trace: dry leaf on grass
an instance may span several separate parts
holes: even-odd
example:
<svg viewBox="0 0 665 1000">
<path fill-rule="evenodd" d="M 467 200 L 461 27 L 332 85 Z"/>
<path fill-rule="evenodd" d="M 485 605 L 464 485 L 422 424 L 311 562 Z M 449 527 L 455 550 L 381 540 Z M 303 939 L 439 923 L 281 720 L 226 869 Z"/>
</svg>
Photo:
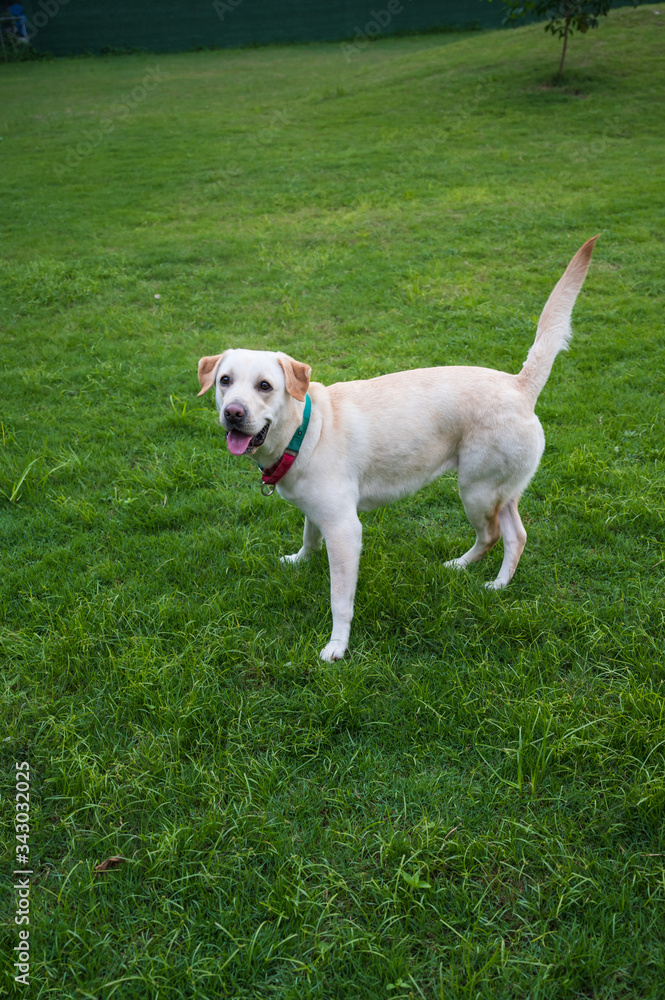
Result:
<svg viewBox="0 0 665 1000">
<path fill-rule="evenodd" d="M 103 861 L 94 867 L 93 872 L 103 872 L 118 867 L 119 865 L 128 860 L 120 856 L 113 856 Z"/>
</svg>

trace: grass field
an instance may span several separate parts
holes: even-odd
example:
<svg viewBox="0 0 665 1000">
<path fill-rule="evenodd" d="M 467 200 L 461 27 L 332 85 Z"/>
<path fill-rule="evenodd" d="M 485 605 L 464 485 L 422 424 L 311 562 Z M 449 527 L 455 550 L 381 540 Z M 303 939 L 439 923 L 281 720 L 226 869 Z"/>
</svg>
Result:
<svg viewBox="0 0 665 1000">
<path fill-rule="evenodd" d="M 597 31 L 571 41 L 565 86 L 548 84 L 558 64 L 558 45 L 537 25 L 510 32 L 389 39 L 346 57 L 338 44 L 1 65 L 3 182 L 0 528 L 2 537 L 2 794 L 6 824 L 0 995 L 13 992 L 15 761 L 30 763 L 30 986 L 16 988 L 30 998 L 178 998 L 604 1000 L 665 997 L 665 775 L 663 465 L 665 439 L 663 391 L 665 9 L 616 9 Z M 559 358 L 537 406 L 549 445 L 520 507 L 530 539 L 511 587 L 492 594 L 481 585 L 496 575 L 501 549 L 461 575 L 442 567 L 473 538 L 450 476 L 396 507 L 363 516 L 364 545 L 350 657 L 332 665 L 317 659 L 330 627 L 326 554 L 295 570 L 276 558 L 299 547 L 302 517 L 279 499 L 260 496 L 254 464 L 228 455 L 210 397 L 197 399 L 197 358 L 229 346 L 281 349 L 313 365 L 315 379 L 328 382 L 424 365 L 459 363 L 520 370 L 544 302 L 575 249 L 596 232 L 602 233 L 575 312 L 572 350 Z M 113 855 L 127 860 L 104 874 L 92 869 Z"/>
</svg>

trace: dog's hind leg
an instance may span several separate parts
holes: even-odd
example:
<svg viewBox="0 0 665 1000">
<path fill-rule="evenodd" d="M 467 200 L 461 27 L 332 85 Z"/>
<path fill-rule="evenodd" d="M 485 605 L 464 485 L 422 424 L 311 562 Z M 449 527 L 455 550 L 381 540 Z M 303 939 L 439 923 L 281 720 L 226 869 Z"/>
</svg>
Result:
<svg viewBox="0 0 665 1000">
<path fill-rule="evenodd" d="M 468 519 L 476 531 L 476 540 L 472 548 L 459 557 L 445 562 L 443 566 L 462 569 L 472 562 L 479 561 L 494 546 L 501 536 L 501 530 L 497 516 L 497 506 L 493 501 L 489 503 L 487 493 L 481 490 L 474 494 L 469 491 L 464 493 L 460 490 Z"/>
<path fill-rule="evenodd" d="M 486 584 L 486 588 L 499 589 L 506 586 L 513 576 L 526 543 L 527 536 L 518 511 L 518 496 L 508 502 L 499 509 L 497 517 L 503 538 L 504 548 L 504 556 L 498 576 L 495 580 Z"/>
</svg>

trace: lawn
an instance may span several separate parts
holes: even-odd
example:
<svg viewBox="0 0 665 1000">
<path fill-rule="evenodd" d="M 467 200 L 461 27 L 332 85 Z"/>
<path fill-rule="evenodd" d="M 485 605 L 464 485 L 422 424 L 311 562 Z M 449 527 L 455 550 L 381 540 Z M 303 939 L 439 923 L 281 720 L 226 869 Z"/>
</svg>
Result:
<svg viewBox="0 0 665 1000">
<path fill-rule="evenodd" d="M 559 45 L 537 25 L 510 31 L 383 39 L 351 54 L 338 44 L 46 61 L 0 66 L 2 151 L 0 532 L 2 539 L 2 802 L 6 821 L 0 994 L 10 993 L 20 929 L 30 929 L 30 985 L 20 995 L 58 1000 L 391 998 L 525 1000 L 660 1000 L 665 995 L 664 348 L 662 327 L 664 286 L 665 10 L 615 9 L 598 30 L 571 40 L 564 85 L 552 86 Z M 364 544 L 350 656 L 331 665 L 317 658 L 330 630 L 326 553 L 297 569 L 277 560 L 298 547 L 303 517 L 277 497 L 262 497 L 254 463 L 229 456 L 210 395 L 197 399 L 196 361 L 229 346 L 280 349 L 312 364 L 314 379 L 329 382 L 448 362 L 520 370 L 545 300 L 576 248 L 601 232 L 575 312 L 572 349 L 559 357 L 537 407 L 548 442 L 543 462 L 520 506 L 530 539 L 511 587 L 498 593 L 482 588 L 496 574 L 502 547 L 462 574 L 442 567 L 473 540 L 451 475 L 401 504 L 363 516 Z M 30 833 L 15 841 L 15 764 L 26 761 L 30 771 Z M 30 863 L 29 925 L 17 925 L 16 857 Z M 94 866 L 116 855 L 126 860 L 101 873 Z"/>
</svg>

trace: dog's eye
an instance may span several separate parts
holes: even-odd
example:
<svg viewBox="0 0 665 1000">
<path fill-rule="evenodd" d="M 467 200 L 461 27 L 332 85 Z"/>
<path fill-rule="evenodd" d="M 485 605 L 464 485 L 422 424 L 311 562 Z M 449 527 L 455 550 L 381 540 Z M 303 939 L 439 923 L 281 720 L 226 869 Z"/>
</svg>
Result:
<svg viewBox="0 0 665 1000">
<path fill-rule="evenodd" d="M 222 376 L 221 376 L 219 381 L 220 385 L 224 386 L 228 386 L 230 383 L 230 379 L 228 375 L 224 375 Z"/>
<path fill-rule="evenodd" d="M 259 384 L 259 389 L 265 392 L 271 391 L 272 390 L 272 386 L 266 380 L 262 380 Z"/>
</svg>

